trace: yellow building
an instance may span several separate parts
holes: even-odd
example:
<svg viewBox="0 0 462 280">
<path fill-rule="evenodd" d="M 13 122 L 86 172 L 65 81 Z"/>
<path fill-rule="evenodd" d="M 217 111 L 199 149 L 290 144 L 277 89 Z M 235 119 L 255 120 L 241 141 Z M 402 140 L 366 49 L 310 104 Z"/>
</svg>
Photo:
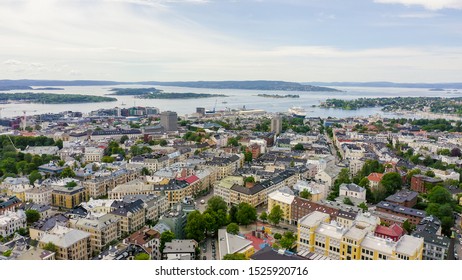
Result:
<svg viewBox="0 0 462 280">
<path fill-rule="evenodd" d="M 86 260 L 90 259 L 91 255 L 91 243 L 90 239 L 91 235 L 89 233 L 75 229 L 59 226 L 55 226 L 52 230 L 44 234 L 39 240 L 39 247 L 43 249 L 47 244 L 51 243 L 55 245 L 57 249 L 55 257 L 59 260 Z"/>
<path fill-rule="evenodd" d="M 53 187 L 52 196 L 52 206 L 59 207 L 67 209 L 71 209 L 79 205 L 79 204 L 88 200 L 88 196 L 87 191 L 82 186 L 77 186 L 72 188 L 62 187 Z"/>
<path fill-rule="evenodd" d="M 331 259 L 348 260 L 422 260 L 424 239 L 406 235 L 402 236 L 397 242 L 374 236 L 372 231 L 374 227 L 356 227 L 356 223 L 349 227 L 343 227 L 335 222 L 330 224 L 330 216 L 326 213 L 315 211 L 300 219 L 298 223 L 298 236 L 297 249 L 299 253 L 303 255 L 307 252 L 313 252 L 327 257 Z"/>
<path fill-rule="evenodd" d="M 294 195 L 284 192 L 282 192 L 279 190 L 273 192 L 268 195 L 268 204 L 267 213 L 270 213 L 273 208 L 278 205 L 281 209 L 283 212 L 283 221 L 290 223 L 291 217 L 291 205 L 295 197 Z"/>
</svg>

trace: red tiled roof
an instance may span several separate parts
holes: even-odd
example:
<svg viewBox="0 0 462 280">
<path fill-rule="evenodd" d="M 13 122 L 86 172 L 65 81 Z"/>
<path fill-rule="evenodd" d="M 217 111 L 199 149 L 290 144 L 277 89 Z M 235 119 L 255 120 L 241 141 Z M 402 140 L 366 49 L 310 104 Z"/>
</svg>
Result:
<svg viewBox="0 0 462 280">
<path fill-rule="evenodd" d="M 381 178 L 385 175 L 382 173 L 371 173 L 367 178 L 369 181 L 379 182 L 383 179 Z"/>
<path fill-rule="evenodd" d="M 401 237 L 404 231 L 402 228 L 395 224 L 391 225 L 393 226 L 388 227 L 380 225 L 377 226 L 375 232 L 377 234 L 393 237 L 397 237 L 397 238 Z"/>
<path fill-rule="evenodd" d="M 191 184 L 199 180 L 199 179 L 196 175 L 192 175 L 188 177 L 184 180 L 188 183 Z"/>
</svg>

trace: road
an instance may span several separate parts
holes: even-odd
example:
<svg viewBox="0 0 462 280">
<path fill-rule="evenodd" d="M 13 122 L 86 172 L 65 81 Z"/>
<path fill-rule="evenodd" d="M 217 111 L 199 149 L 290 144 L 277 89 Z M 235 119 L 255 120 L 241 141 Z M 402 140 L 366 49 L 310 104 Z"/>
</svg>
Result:
<svg viewBox="0 0 462 280">
<path fill-rule="evenodd" d="M 217 259 L 217 245 L 216 237 L 207 237 L 203 243 L 202 242 L 200 246 L 201 252 L 201 261 L 205 255 L 206 259 L 207 260 L 212 260 Z M 212 243 L 214 243 L 215 247 L 215 257 L 213 253 Z M 206 248 L 204 252 L 204 244 L 204 242 L 206 246 L 205 247 Z"/>
<path fill-rule="evenodd" d="M 197 197 L 196 200 L 196 206 L 197 208 L 201 213 L 205 211 L 206 209 L 208 200 L 212 197 L 213 197 L 213 191 L 210 192 L 210 193 L 206 195 L 201 197 Z M 204 204 L 201 203 L 201 200 L 204 200 Z"/>
</svg>

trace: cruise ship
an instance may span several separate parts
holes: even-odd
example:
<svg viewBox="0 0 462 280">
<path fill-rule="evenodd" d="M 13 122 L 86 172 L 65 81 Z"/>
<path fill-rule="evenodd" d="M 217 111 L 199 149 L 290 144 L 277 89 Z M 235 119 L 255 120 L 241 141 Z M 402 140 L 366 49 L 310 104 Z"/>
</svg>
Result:
<svg viewBox="0 0 462 280">
<path fill-rule="evenodd" d="M 293 107 L 288 110 L 288 111 L 293 117 L 297 117 L 304 118 L 306 117 L 307 113 L 302 107 Z"/>
</svg>

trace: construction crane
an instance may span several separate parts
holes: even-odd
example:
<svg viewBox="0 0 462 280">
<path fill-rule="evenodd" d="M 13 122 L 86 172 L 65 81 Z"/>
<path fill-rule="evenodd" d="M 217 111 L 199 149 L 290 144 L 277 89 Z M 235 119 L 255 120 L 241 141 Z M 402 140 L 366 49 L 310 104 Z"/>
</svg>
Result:
<svg viewBox="0 0 462 280">
<path fill-rule="evenodd" d="M 213 114 L 216 112 L 217 99 L 216 99 L 213 109 L 209 111 L 206 111 L 206 113 Z"/>
<path fill-rule="evenodd" d="M 16 112 L 22 112 L 23 114 L 22 120 L 23 118 L 22 127 L 23 131 L 25 131 L 27 124 L 27 113 L 33 112 L 37 112 L 37 110 L 23 110 L 19 111 L 13 111 Z"/>
</svg>

